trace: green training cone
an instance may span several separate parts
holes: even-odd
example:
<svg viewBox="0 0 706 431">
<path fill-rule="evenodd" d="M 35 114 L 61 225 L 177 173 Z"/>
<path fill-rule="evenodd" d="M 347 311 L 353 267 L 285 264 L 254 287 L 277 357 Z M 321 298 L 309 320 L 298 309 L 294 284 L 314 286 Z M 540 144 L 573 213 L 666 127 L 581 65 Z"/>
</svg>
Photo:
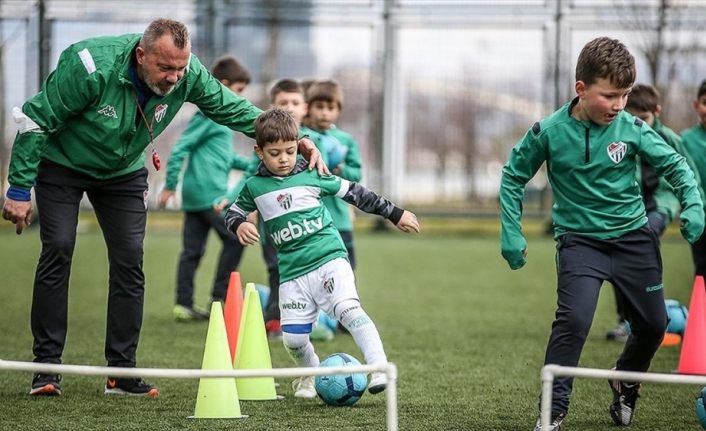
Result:
<svg viewBox="0 0 706 431">
<path fill-rule="evenodd" d="M 234 378 L 201 378 L 199 382 L 195 411 L 193 418 L 239 418 L 244 417 L 241 413 L 236 383 Z M 211 307 L 210 317 L 202 365 L 202 370 L 232 370 L 230 351 L 226 332 L 221 303 L 215 300 Z"/>
<path fill-rule="evenodd" d="M 247 283 L 245 291 L 245 299 L 241 316 L 234 368 L 239 370 L 248 369 L 272 369 L 271 359 L 259 295 L 253 283 Z M 259 377 L 257 378 L 236 378 L 236 384 L 240 398 L 244 400 L 275 400 L 280 398 L 276 395 L 274 377 Z"/>
</svg>

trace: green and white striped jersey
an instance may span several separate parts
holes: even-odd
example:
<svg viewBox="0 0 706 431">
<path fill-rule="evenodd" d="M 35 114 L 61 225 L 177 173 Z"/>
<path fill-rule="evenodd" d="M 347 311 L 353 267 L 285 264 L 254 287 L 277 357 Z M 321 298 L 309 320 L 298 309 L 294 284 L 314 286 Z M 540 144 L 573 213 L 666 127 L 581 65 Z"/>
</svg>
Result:
<svg viewBox="0 0 706 431">
<path fill-rule="evenodd" d="M 342 198 L 365 212 L 377 214 L 387 218 L 396 224 L 399 220 L 403 212 L 388 200 L 361 186 L 336 176 L 319 176 L 316 170 L 308 171 L 306 161 L 301 160 L 289 176 L 283 177 L 272 176 L 261 164 L 257 174 L 248 179 L 235 202 L 227 211 L 225 221 L 229 230 L 234 233 L 249 213 L 257 209 L 265 223 L 269 238 L 278 250 L 278 260 L 281 284 L 312 271 L 327 262 L 339 257 L 348 258 L 346 249 L 337 230 L 333 225 L 331 215 L 321 201 L 322 196 L 335 196 Z"/>
</svg>

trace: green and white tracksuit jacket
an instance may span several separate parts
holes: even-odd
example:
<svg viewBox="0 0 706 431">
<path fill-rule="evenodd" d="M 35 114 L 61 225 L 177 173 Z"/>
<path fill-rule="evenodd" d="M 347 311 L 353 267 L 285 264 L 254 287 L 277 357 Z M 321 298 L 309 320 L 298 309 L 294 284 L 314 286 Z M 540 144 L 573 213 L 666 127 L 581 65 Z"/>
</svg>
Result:
<svg viewBox="0 0 706 431">
<path fill-rule="evenodd" d="M 98 37 L 74 43 L 61 53 L 57 67 L 47 78 L 38 94 L 28 100 L 14 116 L 21 126 L 13 146 L 9 174 L 9 183 L 15 191 L 24 192 L 26 200 L 35 180 L 40 159 L 47 160 L 100 180 L 124 175 L 136 171 L 144 166 L 144 150 L 151 140 L 145 121 L 138 121 L 137 94 L 131 76 L 134 51 L 140 39 L 141 34 L 127 34 L 122 36 Z M 261 110 L 225 87 L 209 73 L 196 56 L 192 55 L 186 72 L 171 93 L 162 97 L 152 96 L 144 107 L 145 120 L 150 123 L 155 137 L 165 129 L 185 102 L 195 103 L 204 115 L 219 123 L 254 138 L 254 123 Z"/>
<path fill-rule="evenodd" d="M 656 169 L 658 175 L 665 177 L 672 187 L 682 206 L 683 236 L 692 243 L 699 237 L 703 228 L 703 205 L 693 173 L 682 156 L 675 152 L 653 129 L 625 111 L 620 112 L 609 126 L 600 126 L 590 121 L 581 121 L 571 116 L 571 109 L 578 101 L 578 97 L 546 118 L 534 124 L 512 151 L 503 170 L 500 188 L 501 246 L 502 255 L 514 270 L 525 264 L 523 252 L 526 248 L 526 241 L 521 229 L 522 203 L 526 184 L 546 161 L 548 178 L 553 190 L 555 201 L 552 214 L 556 238 L 568 232 L 600 239 L 616 238 L 643 226 L 647 220 L 638 182 L 636 178 L 637 156 L 646 161 Z"/>
</svg>

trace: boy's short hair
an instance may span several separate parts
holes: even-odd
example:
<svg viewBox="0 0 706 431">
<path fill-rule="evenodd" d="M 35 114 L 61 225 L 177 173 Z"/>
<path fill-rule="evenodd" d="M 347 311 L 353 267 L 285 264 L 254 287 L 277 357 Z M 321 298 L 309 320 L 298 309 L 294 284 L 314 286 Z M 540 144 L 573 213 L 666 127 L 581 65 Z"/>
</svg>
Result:
<svg viewBox="0 0 706 431">
<path fill-rule="evenodd" d="M 618 88 L 627 88 L 633 85 L 636 75 L 635 61 L 633 56 L 619 40 L 606 37 L 599 37 L 587 43 L 583 48 L 578 58 L 576 68 L 576 81 L 582 81 L 587 85 L 591 85 L 601 78 L 607 79 Z"/>
<path fill-rule="evenodd" d="M 638 84 L 633 87 L 631 92 L 628 96 L 628 99 L 626 105 L 626 109 L 629 111 L 652 112 L 653 113 L 657 111 L 660 104 L 660 95 L 657 89 L 650 85 L 642 84 Z"/>
<path fill-rule="evenodd" d="M 214 77 L 220 81 L 224 80 L 231 84 L 238 82 L 249 84 L 251 81 L 251 76 L 247 70 L 235 57 L 228 55 L 219 58 L 215 61 L 211 69 L 211 72 Z"/>
<path fill-rule="evenodd" d="M 291 93 L 298 93 L 303 96 L 305 95 L 304 90 L 299 82 L 293 79 L 281 79 L 275 83 L 272 87 L 270 91 L 270 100 L 273 104 L 277 95 L 282 92 Z"/>
<path fill-rule="evenodd" d="M 255 121 L 256 142 L 259 148 L 263 148 L 268 143 L 274 143 L 280 141 L 289 141 L 298 140 L 299 128 L 294 118 L 284 109 L 273 107 L 260 114 Z"/>
<path fill-rule="evenodd" d="M 343 93 L 341 87 L 336 81 L 330 80 L 318 80 L 311 83 L 306 92 L 306 100 L 309 105 L 317 101 L 322 101 L 330 103 L 336 103 L 341 111 L 342 110 L 343 102 Z"/>
<path fill-rule="evenodd" d="M 697 92 L 697 99 L 699 99 L 703 96 L 706 95 L 706 80 L 703 80 L 700 85 Z"/>
</svg>

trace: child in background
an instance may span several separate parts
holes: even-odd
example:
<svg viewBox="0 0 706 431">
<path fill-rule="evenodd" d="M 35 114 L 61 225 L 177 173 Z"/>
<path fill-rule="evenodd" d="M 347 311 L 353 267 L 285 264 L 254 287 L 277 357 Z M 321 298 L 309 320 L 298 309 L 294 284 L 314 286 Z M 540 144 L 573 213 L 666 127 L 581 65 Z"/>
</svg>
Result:
<svg viewBox="0 0 706 431">
<path fill-rule="evenodd" d="M 190 121 L 180 139 L 174 146 L 167 165 L 165 189 L 159 194 L 158 205 L 163 208 L 175 194 L 180 175 L 183 171 L 181 194 L 184 214 L 183 239 L 183 250 L 180 256 L 177 271 L 176 304 L 173 310 L 174 318 L 180 322 L 209 319 L 209 311 L 194 304 L 194 283 L 195 273 L 204 254 L 209 232 L 214 229 L 222 243 L 211 295 L 212 301 L 225 299 L 229 274 L 238 267 L 244 247 L 224 226 L 222 212 L 234 199 L 233 191 L 226 190 L 231 169 L 245 170 L 250 159 L 233 152 L 233 131 L 208 119 L 201 112 L 197 112 Z M 240 94 L 250 82 L 250 74 L 234 57 L 224 56 L 217 60 L 211 70 L 214 77 L 236 94 Z"/>
<path fill-rule="evenodd" d="M 638 174 L 640 181 L 643 201 L 648 219 L 648 224 L 657 235 L 661 237 L 667 227 L 677 216 L 680 209 L 679 202 L 669 185 L 663 177 L 659 177 L 654 168 L 641 159 Z M 639 84 L 633 87 L 626 104 L 625 110 L 643 121 L 662 137 L 673 149 L 683 156 L 694 173 L 698 183 L 699 178 L 692 160 L 682 146 L 680 136 L 663 124 L 659 118 L 661 113 L 660 96 L 656 88 L 649 85 Z M 630 330 L 626 318 L 622 297 L 618 289 L 614 289 L 619 324 L 605 335 L 607 339 L 623 342 L 627 340 Z"/>
<path fill-rule="evenodd" d="M 511 269 L 520 269 L 526 262 L 527 244 L 521 228 L 522 202 L 525 186 L 545 162 L 555 199 L 552 214 L 557 244 L 557 308 L 544 363 L 576 367 L 592 322 L 601 285 L 609 280 L 624 298 L 625 311 L 632 330 L 615 366 L 617 370 L 646 371 L 663 338 L 667 323 L 662 284 L 662 266 L 657 235 L 648 225 L 639 185 L 635 181 L 637 157 L 648 162 L 670 183 L 681 204 L 682 235 L 690 242 L 697 240 L 704 230 L 704 210 L 696 181 L 684 158 L 677 153 L 651 128 L 623 110 L 635 78 L 635 59 L 619 40 L 601 37 L 586 43 L 577 60 L 575 89 L 577 97 L 546 118 L 534 124 L 512 151 L 503 170 L 500 188 L 501 250 Z M 609 410 L 611 418 L 618 427 L 631 425 L 641 383 L 609 380 L 613 397 Z M 550 429 L 559 431 L 568 412 L 573 377 L 559 377 L 554 380 L 551 418 Z M 539 419 L 534 430 L 541 429 Z"/>
<path fill-rule="evenodd" d="M 696 98 L 693 102 L 693 107 L 698 119 L 698 124 L 690 128 L 685 130 L 681 133 L 683 145 L 685 149 L 692 158 L 702 181 L 706 178 L 706 79 L 698 87 Z M 696 275 L 706 276 L 706 234 L 692 244 L 692 255 L 694 263 Z M 701 183 L 703 190 L 705 184 Z"/>
<path fill-rule="evenodd" d="M 386 364 L 387 359 L 377 328 L 361 306 L 346 250 L 321 199 L 328 195 L 339 197 L 367 212 L 377 214 L 389 219 L 403 232 L 419 232 L 419 224 L 414 214 L 397 207 L 388 200 L 359 185 L 336 176 L 320 176 L 315 172 L 307 171 L 305 163 L 297 158 L 297 136 L 299 129 L 297 122 L 290 114 L 280 108 L 272 108 L 261 115 L 256 121 L 256 151 L 262 162 L 256 174 L 248 179 L 235 202 L 226 212 L 226 225 L 244 245 L 253 244 L 260 239 L 257 227 L 246 220 L 249 213 L 258 210 L 267 227 L 269 238 L 277 249 L 281 283 L 280 288 L 280 305 L 284 347 L 298 366 L 316 367 L 320 363 L 309 336 L 321 310 L 332 315 L 349 330 L 368 364 Z M 313 376 L 297 378 L 293 383 L 296 398 L 316 398 Z M 373 373 L 368 388 L 370 393 L 379 393 L 386 388 L 387 379 L 385 373 Z"/>
<path fill-rule="evenodd" d="M 316 143 L 324 159 L 332 173 L 350 181 L 359 182 L 362 178 L 362 164 L 358 144 L 351 135 L 334 126 L 343 108 L 343 93 L 339 84 L 331 80 L 312 81 L 306 92 L 306 101 L 308 105 L 307 126 L 318 134 Z M 331 195 L 322 199 L 331 214 L 334 225 L 339 232 L 347 249 L 351 266 L 355 271 L 356 265 L 356 260 L 353 237 L 353 225 L 349 204 Z"/>
</svg>

